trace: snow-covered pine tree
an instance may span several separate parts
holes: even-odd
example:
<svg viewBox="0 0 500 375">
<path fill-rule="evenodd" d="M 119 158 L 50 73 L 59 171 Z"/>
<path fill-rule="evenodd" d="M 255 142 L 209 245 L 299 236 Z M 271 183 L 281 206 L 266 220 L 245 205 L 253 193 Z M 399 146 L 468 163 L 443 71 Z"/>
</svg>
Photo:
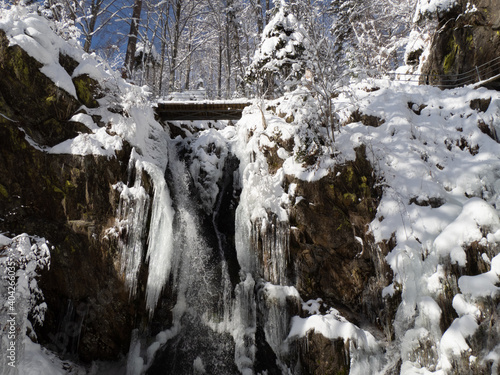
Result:
<svg viewBox="0 0 500 375">
<path fill-rule="evenodd" d="M 281 0 L 276 6 L 275 14 L 264 29 L 261 41 L 251 64 L 247 69 L 245 78 L 248 83 L 254 84 L 258 95 L 263 95 L 267 97 L 272 97 L 294 89 L 300 82 L 305 73 L 308 64 L 307 39 L 304 27 L 285 0 Z"/>
</svg>

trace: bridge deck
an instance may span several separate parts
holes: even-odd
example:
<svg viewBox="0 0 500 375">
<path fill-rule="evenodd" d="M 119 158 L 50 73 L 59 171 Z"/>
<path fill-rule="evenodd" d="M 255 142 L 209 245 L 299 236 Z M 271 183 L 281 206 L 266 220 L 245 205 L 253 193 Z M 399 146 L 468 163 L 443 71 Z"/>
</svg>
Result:
<svg viewBox="0 0 500 375">
<path fill-rule="evenodd" d="M 229 102 L 223 103 L 196 103 L 174 102 L 168 102 L 164 103 L 158 103 L 156 110 L 156 112 L 163 121 L 186 120 L 239 120 L 242 116 L 243 109 L 251 104 L 249 103 L 233 103 Z"/>
</svg>

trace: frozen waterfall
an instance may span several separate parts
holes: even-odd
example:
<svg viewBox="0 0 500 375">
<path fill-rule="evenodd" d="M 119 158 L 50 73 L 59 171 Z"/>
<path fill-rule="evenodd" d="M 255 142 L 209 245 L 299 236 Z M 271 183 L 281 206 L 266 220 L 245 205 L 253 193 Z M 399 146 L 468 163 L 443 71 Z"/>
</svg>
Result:
<svg viewBox="0 0 500 375">
<path fill-rule="evenodd" d="M 129 163 L 129 186 L 122 183 L 116 186 L 120 193 L 120 199 L 117 222 L 119 238 L 119 246 L 121 250 L 121 269 L 125 277 L 125 282 L 129 289 L 131 295 L 135 295 L 139 270 L 144 258 L 144 248 L 147 243 L 146 260 L 148 264 L 148 277 L 146 289 L 147 298 L 146 305 L 148 310 L 152 316 L 162 290 L 168 279 L 172 268 L 173 246 L 173 224 L 174 214 L 169 190 L 164 177 L 164 173 L 155 165 L 142 160 L 138 154 L 133 149 Z M 144 172 L 150 178 L 153 186 L 153 195 L 152 202 L 144 186 Z M 149 232 L 146 237 L 148 218 L 150 222 Z M 149 208 L 151 204 L 151 214 Z"/>
</svg>

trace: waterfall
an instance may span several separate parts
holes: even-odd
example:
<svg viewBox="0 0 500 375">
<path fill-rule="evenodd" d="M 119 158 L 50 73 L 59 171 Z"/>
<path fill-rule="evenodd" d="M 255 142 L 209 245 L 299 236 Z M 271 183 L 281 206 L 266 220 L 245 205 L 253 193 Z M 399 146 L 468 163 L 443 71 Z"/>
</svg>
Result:
<svg viewBox="0 0 500 375">
<path fill-rule="evenodd" d="M 191 176 L 184 162 L 178 158 L 176 144 L 172 141 L 168 148 L 169 158 L 167 175 L 168 185 L 160 171 L 144 162 L 135 163 L 136 179 L 141 167 L 153 181 L 154 193 L 151 203 L 150 226 L 147 243 L 148 278 L 146 291 L 147 305 L 151 316 L 166 283 L 172 288 L 167 298 L 177 298 L 169 322 L 164 322 L 169 328 L 157 334 L 156 340 L 141 352 L 141 347 L 148 342 L 147 338 L 135 337 L 128 359 L 128 374 L 137 374 L 145 372 L 149 374 L 164 373 L 180 374 L 203 373 L 222 373 L 232 374 L 238 372 L 234 359 L 235 344 L 231 335 L 234 326 L 233 312 L 234 308 L 232 296 L 233 290 L 229 274 L 229 268 L 224 255 L 224 241 L 221 234 L 215 227 L 215 212 L 212 221 L 217 241 L 211 240 L 205 234 L 207 222 L 202 222 L 203 213 L 192 194 L 192 183 Z"/>
<path fill-rule="evenodd" d="M 114 186 L 120 193 L 120 199 L 116 224 L 119 237 L 118 245 L 121 250 L 121 270 L 125 277 L 125 284 L 129 289 L 131 297 L 136 294 L 138 275 L 144 256 L 144 246 L 147 242 L 146 260 L 148 264 L 148 278 L 146 288 L 146 307 L 152 316 L 162 290 L 169 278 L 172 267 L 173 249 L 173 224 L 174 214 L 169 190 L 164 177 L 164 171 L 152 163 L 143 160 L 134 149 L 131 154 L 129 164 L 129 180 L 134 176 L 133 181 L 129 181 L 130 186 L 121 183 Z M 144 171 L 152 181 L 153 189 L 153 197 L 152 202 L 144 186 Z M 149 231 L 146 237 L 148 219 L 150 219 Z M 151 204 L 151 214 L 149 217 L 149 208 Z"/>
<path fill-rule="evenodd" d="M 190 143 L 171 141 L 168 148 L 168 168 L 165 173 L 133 153 L 129 167 L 131 177 L 128 186 L 121 186 L 120 221 L 127 242 L 123 241 L 122 254 L 126 279 L 130 288 L 137 288 L 137 278 L 142 262 L 148 263 L 148 278 L 146 288 L 146 303 L 151 318 L 165 286 L 169 285 L 169 295 L 164 298 L 176 298 L 169 322 L 162 322 L 166 328 L 158 334 L 152 343 L 136 332 L 130 348 L 127 374 L 189 374 L 193 373 L 254 374 L 259 356 L 268 357 L 258 351 L 274 352 L 275 362 L 285 355 L 287 348 L 282 345 L 288 334 L 291 316 L 287 310 L 291 302 L 300 300 L 295 288 L 286 286 L 290 283 L 287 276 L 289 226 L 286 213 L 287 195 L 282 189 L 283 174 L 268 175 L 262 180 L 259 176 L 259 168 L 254 163 L 238 165 L 227 152 L 218 151 L 225 157 L 218 160 L 218 173 L 207 174 L 210 178 L 199 180 L 205 173 L 204 169 L 196 170 L 191 163 L 189 170 L 176 149 L 193 147 Z M 199 198 L 204 199 L 203 192 L 219 191 L 209 205 L 200 203 L 194 193 L 200 186 L 204 189 Z M 244 187 L 237 208 L 234 201 L 228 202 L 238 184 Z M 198 147 L 202 147 L 205 154 L 196 153 L 208 159 L 211 148 L 200 141 Z M 207 140 L 220 140 L 211 133 Z M 229 219 L 234 227 L 227 230 Z M 266 340 L 266 345 L 259 344 L 257 340 Z M 273 363 L 274 368 L 287 366 Z M 147 175 L 152 185 L 143 179 Z M 209 164 L 199 162 L 200 168 Z M 232 204 L 232 212 L 227 212 Z"/>
<path fill-rule="evenodd" d="M 235 342 L 235 361 L 240 372 L 244 375 L 248 375 L 253 374 L 253 365 L 255 360 L 256 350 L 255 334 L 256 332 L 256 317 L 257 309 L 254 290 L 255 286 L 255 282 L 251 274 L 249 273 L 244 276 L 244 280 L 236 286 L 236 290 L 234 304 L 234 311 L 232 333 L 233 338 Z"/>
</svg>

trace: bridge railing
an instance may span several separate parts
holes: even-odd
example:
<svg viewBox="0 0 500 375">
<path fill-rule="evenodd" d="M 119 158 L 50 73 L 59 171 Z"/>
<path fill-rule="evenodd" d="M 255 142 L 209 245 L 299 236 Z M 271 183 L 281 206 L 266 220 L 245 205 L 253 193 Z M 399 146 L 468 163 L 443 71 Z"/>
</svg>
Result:
<svg viewBox="0 0 500 375">
<path fill-rule="evenodd" d="M 390 72 L 389 75 L 392 80 L 398 80 L 438 86 L 442 88 L 451 88 L 463 86 L 490 82 L 497 79 L 500 79 L 500 56 L 465 72 L 456 74 L 422 74 L 408 73 Z"/>
</svg>

